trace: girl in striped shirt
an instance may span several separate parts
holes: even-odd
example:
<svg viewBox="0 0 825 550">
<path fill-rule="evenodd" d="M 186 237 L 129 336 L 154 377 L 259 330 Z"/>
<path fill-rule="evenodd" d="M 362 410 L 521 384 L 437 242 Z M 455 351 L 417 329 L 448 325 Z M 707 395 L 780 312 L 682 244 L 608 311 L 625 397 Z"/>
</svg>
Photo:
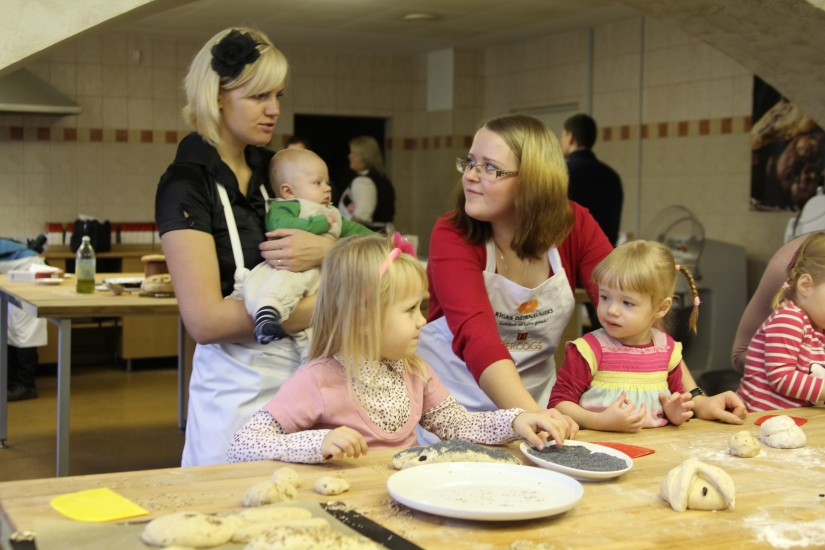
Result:
<svg viewBox="0 0 825 550">
<path fill-rule="evenodd" d="M 788 268 L 788 277 L 774 299 L 773 305 L 775 309 L 753 337 L 747 351 L 744 375 L 738 393 L 750 411 L 759 411 L 803 407 L 822 403 L 825 398 L 825 316 L 825 232 L 813 233 L 803 242 Z"/>
</svg>

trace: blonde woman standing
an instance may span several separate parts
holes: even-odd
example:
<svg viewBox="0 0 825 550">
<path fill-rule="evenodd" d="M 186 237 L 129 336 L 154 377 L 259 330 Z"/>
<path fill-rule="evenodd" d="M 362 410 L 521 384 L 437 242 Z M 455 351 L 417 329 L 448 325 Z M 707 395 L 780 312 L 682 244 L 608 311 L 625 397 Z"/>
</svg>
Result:
<svg viewBox="0 0 825 550">
<path fill-rule="evenodd" d="M 391 235 L 394 231 L 393 223 L 395 211 L 395 192 L 386 172 L 378 142 L 370 136 L 360 136 L 350 140 L 350 152 L 348 156 L 350 167 L 357 175 L 343 194 L 339 202 L 339 209 L 344 217 L 376 231 Z"/>
<path fill-rule="evenodd" d="M 299 366 L 299 356 L 292 345 L 276 342 L 263 347 L 253 341 L 254 324 L 241 301 L 232 299 L 251 268 L 265 259 L 276 268 L 299 271 L 319 265 L 323 256 L 333 243 L 328 239 L 292 229 L 264 234 L 266 199 L 274 196 L 268 178 L 267 168 L 273 152 L 261 146 L 268 144 L 280 113 L 279 99 L 284 90 L 288 62 L 263 33 L 244 28 L 229 28 L 217 34 L 205 44 L 193 61 L 184 83 L 188 100 L 183 115 L 196 130 L 181 141 L 175 159 L 160 179 L 156 197 L 156 218 L 183 321 L 197 344 L 191 381 L 183 466 L 223 463 L 232 436 Z M 314 296 L 303 300 L 283 327 L 289 331 L 307 328 L 314 304 Z M 266 237 L 280 237 L 268 242 Z"/>
</svg>

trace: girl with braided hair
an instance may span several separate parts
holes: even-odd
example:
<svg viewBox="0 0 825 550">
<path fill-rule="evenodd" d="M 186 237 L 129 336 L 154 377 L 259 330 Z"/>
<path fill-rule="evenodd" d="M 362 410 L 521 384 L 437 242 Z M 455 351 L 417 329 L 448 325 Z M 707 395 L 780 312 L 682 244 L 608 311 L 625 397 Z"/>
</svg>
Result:
<svg viewBox="0 0 825 550">
<path fill-rule="evenodd" d="M 567 344 L 566 357 L 552 392 L 549 405 L 570 416 L 583 428 L 607 431 L 636 432 L 642 428 L 681 424 L 693 416 L 691 394 L 683 391 L 682 374 L 682 347 L 661 328 L 672 305 L 678 271 L 685 277 L 694 302 L 688 325 L 695 334 L 699 302 L 698 293 L 693 276 L 686 267 L 677 265 L 669 249 L 660 243 L 649 241 L 633 241 L 618 247 L 594 268 L 592 276 L 599 289 L 597 313 L 603 328 Z"/>
<path fill-rule="evenodd" d="M 773 301 L 774 310 L 753 337 L 747 351 L 744 374 L 738 393 L 750 412 L 811 406 L 825 401 L 825 315 L 825 233 L 819 232 L 808 235 L 788 265 L 788 276 Z"/>
</svg>

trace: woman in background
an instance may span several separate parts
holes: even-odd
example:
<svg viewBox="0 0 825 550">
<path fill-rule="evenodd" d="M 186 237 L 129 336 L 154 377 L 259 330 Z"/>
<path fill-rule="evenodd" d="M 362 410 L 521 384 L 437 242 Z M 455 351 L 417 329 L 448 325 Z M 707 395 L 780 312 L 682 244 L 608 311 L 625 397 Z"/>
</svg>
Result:
<svg viewBox="0 0 825 550">
<path fill-rule="evenodd" d="M 372 136 L 360 136 L 350 140 L 350 152 L 348 156 L 350 167 L 357 175 L 342 195 L 338 205 L 343 217 L 361 224 L 375 231 L 390 234 L 394 232 L 393 222 L 395 211 L 395 192 L 386 172 L 378 143 Z"/>
</svg>

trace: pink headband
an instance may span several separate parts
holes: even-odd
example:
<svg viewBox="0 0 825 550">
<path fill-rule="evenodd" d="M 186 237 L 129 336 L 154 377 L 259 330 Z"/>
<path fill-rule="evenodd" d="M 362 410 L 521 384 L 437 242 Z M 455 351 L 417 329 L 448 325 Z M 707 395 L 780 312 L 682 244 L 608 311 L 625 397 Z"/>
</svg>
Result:
<svg viewBox="0 0 825 550">
<path fill-rule="evenodd" d="M 415 248 L 409 241 L 405 239 L 396 231 L 392 236 L 392 240 L 395 247 L 390 253 L 387 259 L 381 264 L 380 271 L 380 278 L 384 275 L 389 268 L 389 266 L 401 253 L 405 253 L 417 258 Z"/>
</svg>

